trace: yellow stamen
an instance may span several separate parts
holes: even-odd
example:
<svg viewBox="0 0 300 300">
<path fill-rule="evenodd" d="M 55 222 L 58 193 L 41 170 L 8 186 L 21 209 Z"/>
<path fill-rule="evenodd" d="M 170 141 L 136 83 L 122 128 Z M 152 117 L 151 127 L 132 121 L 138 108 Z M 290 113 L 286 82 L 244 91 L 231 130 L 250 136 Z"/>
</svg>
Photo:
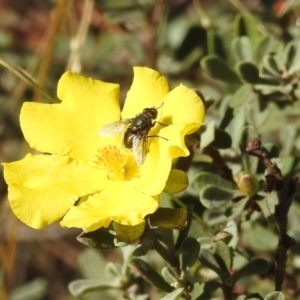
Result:
<svg viewBox="0 0 300 300">
<path fill-rule="evenodd" d="M 124 180 L 125 178 L 125 172 L 126 156 L 120 152 L 120 151 L 116 146 L 108 145 L 98 150 L 97 161 L 97 163 L 104 166 L 107 170 L 108 178 L 111 180 Z"/>
</svg>

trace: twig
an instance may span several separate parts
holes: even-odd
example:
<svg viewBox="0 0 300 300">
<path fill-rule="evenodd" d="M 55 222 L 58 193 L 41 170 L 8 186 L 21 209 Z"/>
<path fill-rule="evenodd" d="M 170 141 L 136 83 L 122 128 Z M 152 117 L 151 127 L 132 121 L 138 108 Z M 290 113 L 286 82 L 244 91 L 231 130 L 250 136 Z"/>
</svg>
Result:
<svg viewBox="0 0 300 300">
<path fill-rule="evenodd" d="M 276 191 L 278 196 L 278 203 L 275 209 L 275 218 L 279 228 L 279 238 L 277 251 L 275 257 L 275 262 L 276 266 L 275 271 L 275 288 L 278 292 L 281 290 L 285 276 L 286 263 L 287 259 L 287 252 L 295 243 L 294 239 L 287 234 L 288 214 L 292 201 L 292 196 L 296 189 L 296 184 L 299 178 L 284 180 L 280 170 L 276 164 L 271 162 L 267 152 L 261 147 L 261 142 L 257 137 L 255 139 L 249 142 L 245 151 L 250 155 L 258 157 L 265 166 L 267 173 L 264 189 L 267 193 L 271 193 L 272 191 Z"/>
</svg>

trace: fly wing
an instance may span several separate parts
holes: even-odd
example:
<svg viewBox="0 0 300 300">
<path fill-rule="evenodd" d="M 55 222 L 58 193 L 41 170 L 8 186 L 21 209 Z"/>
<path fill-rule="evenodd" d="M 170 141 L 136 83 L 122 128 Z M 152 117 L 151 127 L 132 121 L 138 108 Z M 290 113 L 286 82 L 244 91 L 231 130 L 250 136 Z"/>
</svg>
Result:
<svg viewBox="0 0 300 300">
<path fill-rule="evenodd" d="M 125 132 L 129 125 L 131 124 L 132 120 L 133 119 L 128 118 L 126 119 L 124 119 L 113 122 L 106 125 L 102 127 L 99 131 L 99 135 L 102 136 L 114 136 Z"/>
<path fill-rule="evenodd" d="M 136 135 L 133 137 L 132 144 L 132 151 L 136 161 L 139 166 L 140 166 L 144 163 L 148 149 L 147 137 L 146 133 L 145 135 Z"/>
</svg>

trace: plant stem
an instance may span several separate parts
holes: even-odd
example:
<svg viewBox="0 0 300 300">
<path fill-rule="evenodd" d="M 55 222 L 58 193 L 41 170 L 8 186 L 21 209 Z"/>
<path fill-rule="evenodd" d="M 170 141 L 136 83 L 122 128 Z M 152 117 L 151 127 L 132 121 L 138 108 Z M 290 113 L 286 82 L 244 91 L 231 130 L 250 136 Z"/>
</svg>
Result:
<svg viewBox="0 0 300 300">
<path fill-rule="evenodd" d="M 246 149 L 248 154 L 258 157 L 264 165 L 268 173 L 265 177 L 266 179 L 264 189 L 267 193 L 271 193 L 273 191 L 277 191 L 278 203 L 275 209 L 275 218 L 279 228 L 279 238 L 277 251 L 275 257 L 275 262 L 276 266 L 275 271 L 275 291 L 281 291 L 285 276 L 285 272 L 287 259 L 287 252 L 295 243 L 294 239 L 287 234 L 288 214 L 292 201 L 292 197 L 296 189 L 296 185 L 300 178 L 284 180 L 283 179 L 280 169 L 270 159 L 267 152 L 261 147 L 261 142 L 257 137 L 255 139 L 249 142 Z"/>
</svg>

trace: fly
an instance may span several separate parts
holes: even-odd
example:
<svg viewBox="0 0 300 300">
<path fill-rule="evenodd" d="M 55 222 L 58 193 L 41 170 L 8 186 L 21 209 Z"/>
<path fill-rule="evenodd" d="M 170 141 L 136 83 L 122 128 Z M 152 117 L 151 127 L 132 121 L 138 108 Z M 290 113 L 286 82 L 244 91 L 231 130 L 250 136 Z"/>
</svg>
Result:
<svg viewBox="0 0 300 300">
<path fill-rule="evenodd" d="M 154 107 L 150 108 L 145 108 L 142 113 L 138 114 L 136 117 L 123 119 L 115 122 L 110 123 L 102 127 L 99 132 L 99 136 L 114 136 L 119 134 L 123 134 L 123 143 L 125 147 L 132 150 L 133 154 L 138 165 L 142 165 L 144 163 L 148 149 L 148 137 L 160 137 L 158 136 L 147 136 L 150 130 L 157 122 L 161 125 L 166 126 L 167 125 L 162 124 L 157 121 L 155 121 L 158 115 L 157 108 Z"/>
</svg>

